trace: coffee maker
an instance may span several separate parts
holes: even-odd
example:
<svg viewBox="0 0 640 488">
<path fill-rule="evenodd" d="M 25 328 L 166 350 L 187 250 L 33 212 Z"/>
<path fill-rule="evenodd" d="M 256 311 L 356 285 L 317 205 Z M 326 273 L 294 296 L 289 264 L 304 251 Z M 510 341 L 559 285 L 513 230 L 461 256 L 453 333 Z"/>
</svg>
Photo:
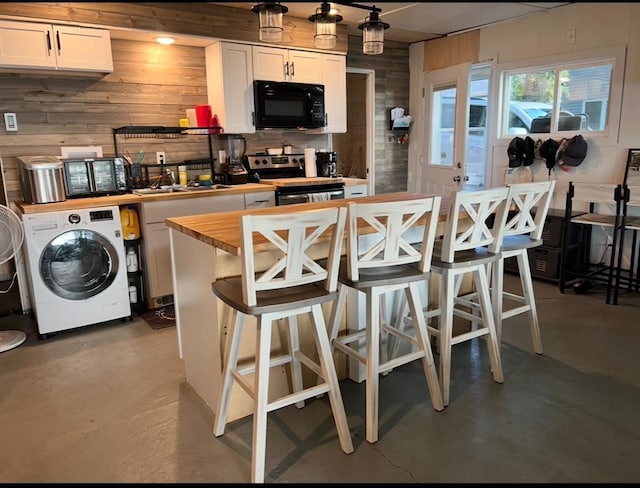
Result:
<svg viewBox="0 0 640 488">
<path fill-rule="evenodd" d="M 221 166 L 221 170 L 224 176 L 225 183 L 231 185 L 247 183 L 248 177 L 248 173 L 244 165 L 244 157 L 246 149 L 246 142 L 243 136 L 239 134 L 222 134 L 218 136 L 223 144 L 226 161 Z"/>
<path fill-rule="evenodd" d="M 316 155 L 317 177 L 336 177 L 337 173 L 337 153 L 330 151 L 317 151 Z"/>
</svg>

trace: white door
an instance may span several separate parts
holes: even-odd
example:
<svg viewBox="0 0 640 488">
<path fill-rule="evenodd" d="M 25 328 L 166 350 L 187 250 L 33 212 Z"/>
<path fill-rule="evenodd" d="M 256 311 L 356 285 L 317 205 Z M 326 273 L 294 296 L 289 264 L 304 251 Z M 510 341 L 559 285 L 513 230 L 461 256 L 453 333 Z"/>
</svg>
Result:
<svg viewBox="0 0 640 488">
<path fill-rule="evenodd" d="M 425 140 L 426 146 L 421 164 L 423 163 L 421 187 L 421 192 L 448 197 L 451 191 L 464 189 L 466 176 L 465 171 L 466 135 L 468 123 L 468 91 L 470 64 L 465 63 L 448 68 L 425 73 L 425 99 L 426 109 Z"/>
</svg>

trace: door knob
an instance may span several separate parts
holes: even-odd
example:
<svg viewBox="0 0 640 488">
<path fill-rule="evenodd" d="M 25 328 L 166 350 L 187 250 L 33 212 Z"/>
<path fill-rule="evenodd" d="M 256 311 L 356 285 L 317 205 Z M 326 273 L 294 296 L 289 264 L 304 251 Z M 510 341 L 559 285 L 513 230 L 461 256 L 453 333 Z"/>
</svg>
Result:
<svg viewBox="0 0 640 488">
<path fill-rule="evenodd" d="M 453 181 L 458 182 L 458 184 L 461 180 L 461 177 L 459 175 L 454 177 L 453 176 Z"/>
</svg>

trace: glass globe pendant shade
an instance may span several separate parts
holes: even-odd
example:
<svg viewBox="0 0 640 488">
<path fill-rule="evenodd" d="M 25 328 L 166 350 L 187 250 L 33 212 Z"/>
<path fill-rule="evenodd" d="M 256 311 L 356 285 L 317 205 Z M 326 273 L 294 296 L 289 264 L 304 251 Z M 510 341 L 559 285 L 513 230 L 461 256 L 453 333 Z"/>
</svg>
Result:
<svg viewBox="0 0 640 488">
<path fill-rule="evenodd" d="M 363 31 L 363 53 L 367 55 L 378 55 L 383 53 L 384 43 L 384 32 L 390 25 L 379 20 L 378 13 L 374 10 L 364 22 L 357 27 Z"/>
<path fill-rule="evenodd" d="M 327 49 L 331 49 L 335 47 L 337 38 L 336 29 L 336 23 L 342 21 L 342 16 L 336 14 L 332 14 L 330 10 L 330 6 L 328 2 L 323 2 L 320 8 L 316 9 L 316 14 L 309 17 L 309 21 L 314 22 L 315 26 L 314 44 L 316 48 Z"/>
<path fill-rule="evenodd" d="M 259 35 L 260 41 L 271 42 L 278 42 L 282 41 L 282 35 L 283 29 L 282 22 L 283 14 L 287 12 L 288 8 L 279 4 L 278 2 L 265 2 L 252 7 L 252 11 L 259 14 Z"/>
</svg>

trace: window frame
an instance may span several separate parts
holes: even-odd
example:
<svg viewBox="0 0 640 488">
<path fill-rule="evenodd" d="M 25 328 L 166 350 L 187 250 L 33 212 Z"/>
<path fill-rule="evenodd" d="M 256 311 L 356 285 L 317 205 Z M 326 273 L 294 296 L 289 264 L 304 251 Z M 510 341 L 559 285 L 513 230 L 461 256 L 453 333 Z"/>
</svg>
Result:
<svg viewBox="0 0 640 488">
<path fill-rule="evenodd" d="M 605 129 L 600 131 L 582 131 L 592 139 L 616 145 L 619 134 L 619 122 L 621 113 L 624 72 L 626 57 L 626 46 L 571 53 L 565 53 L 557 55 L 533 58 L 510 62 L 498 63 L 496 67 L 496 75 L 498 82 L 498 95 L 494 101 L 495 132 L 496 140 L 511 140 L 514 136 L 507 133 L 507 125 L 509 114 L 509 105 L 507 80 L 510 75 L 526 72 L 550 69 L 575 69 L 608 63 L 612 63 L 612 71 Z M 548 133 L 534 133 L 532 136 L 560 139 L 575 131 L 553 131 Z M 557 78 L 554 90 L 554 105 L 558 104 L 558 81 Z"/>
</svg>

